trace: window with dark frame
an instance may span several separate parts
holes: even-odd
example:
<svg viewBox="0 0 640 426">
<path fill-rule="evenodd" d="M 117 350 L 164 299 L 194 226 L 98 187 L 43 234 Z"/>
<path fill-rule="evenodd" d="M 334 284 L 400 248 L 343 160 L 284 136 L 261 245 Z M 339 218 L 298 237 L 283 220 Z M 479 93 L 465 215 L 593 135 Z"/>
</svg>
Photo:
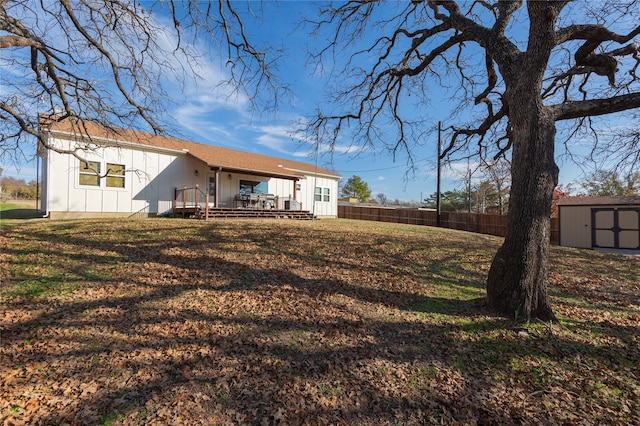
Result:
<svg viewBox="0 0 640 426">
<path fill-rule="evenodd" d="M 268 183 L 266 182 L 248 181 L 244 180 L 240 180 L 240 187 L 239 194 L 250 194 L 252 193 L 257 194 L 266 194 L 268 190 Z"/>
<path fill-rule="evenodd" d="M 80 161 L 79 168 L 79 176 L 78 183 L 82 186 L 102 187 L 101 178 L 105 179 L 104 186 L 110 188 L 125 188 L 125 165 L 112 163 L 106 163 L 106 174 L 103 176 L 101 175 L 102 165 L 100 161 Z"/>
</svg>

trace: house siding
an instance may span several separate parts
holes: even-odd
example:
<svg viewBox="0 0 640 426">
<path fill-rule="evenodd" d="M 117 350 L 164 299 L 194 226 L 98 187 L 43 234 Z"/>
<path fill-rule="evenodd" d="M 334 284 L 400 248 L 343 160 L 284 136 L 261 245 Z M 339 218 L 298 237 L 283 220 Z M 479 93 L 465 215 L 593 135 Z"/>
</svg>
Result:
<svg viewBox="0 0 640 426">
<path fill-rule="evenodd" d="M 106 163 L 122 164 L 126 167 L 125 188 L 109 188 L 105 186 L 105 178 L 100 179 L 100 187 L 80 186 L 79 179 L 80 160 L 70 155 L 48 150 L 45 159 L 46 180 L 43 189 L 43 206 L 53 217 L 124 216 L 139 212 L 146 212 L 153 215 L 171 211 L 174 188 L 179 185 L 192 186 L 198 182 L 193 173 L 186 173 L 189 167 L 193 170 L 195 161 L 187 158 L 183 154 L 175 153 L 152 152 L 120 147 L 103 147 L 95 150 L 85 152 L 80 155 L 88 161 L 100 162 L 101 173 L 105 173 Z M 71 144 L 68 140 L 52 139 L 50 143 L 63 149 L 69 149 Z"/>
<path fill-rule="evenodd" d="M 106 178 L 100 178 L 100 186 L 93 187 L 79 184 L 80 160 L 70 155 L 48 150 L 43 155 L 43 173 L 42 208 L 54 218 L 91 217 L 117 217 L 135 214 L 160 215 L 171 212 L 175 188 L 199 186 L 204 193 L 208 192 L 210 178 L 218 174 L 218 207 L 234 208 L 234 197 L 239 191 L 241 180 L 262 181 L 268 182 L 268 192 L 279 197 L 294 196 L 295 179 L 256 176 L 248 173 L 238 173 L 210 170 L 206 163 L 183 152 L 146 146 L 104 146 L 80 154 L 85 160 L 100 162 L 102 175 L 106 170 L 106 163 L 121 164 L 125 166 L 125 188 L 106 188 Z M 302 205 L 303 210 L 315 211 L 316 216 L 327 217 L 337 217 L 337 207 L 338 177 L 330 177 L 307 175 L 300 178 L 301 190 L 296 191 L 296 198 Z M 314 202 L 314 186 L 329 189 L 330 200 Z M 62 149 L 70 149 L 74 143 L 64 138 L 54 138 L 50 136 L 49 144 Z"/>
<path fill-rule="evenodd" d="M 337 209 L 338 181 L 336 180 L 320 176 L 306 175 L 306 179 L 300 180 L 301 188 L 299 200 L 303 204 L 302 209 L 312 211 L 317 217 L 338 217 Z M 314 201 L 315 192 L 315 187 L 325 188 L 329 188 L 329 195 L 330 199 L 328 202 L 322 201 Z"/>
</svg>

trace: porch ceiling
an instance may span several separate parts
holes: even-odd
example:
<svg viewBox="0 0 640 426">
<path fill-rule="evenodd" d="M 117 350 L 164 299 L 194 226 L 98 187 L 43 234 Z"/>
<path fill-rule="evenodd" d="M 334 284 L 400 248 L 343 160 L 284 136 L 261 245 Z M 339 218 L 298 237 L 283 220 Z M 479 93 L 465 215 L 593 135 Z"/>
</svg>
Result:
<svg viewBox="0 0 640 426">
<path fill-rule="evenodd" d="M 211 171 L 218 171 L 224 173 L 238 173 L 252 175 L 257 176 L 279 178 L 297 181 L 305 177 L 304 176 L 292 174 L 278 173 L 257 170 L 236 168 L 232 167 L 216 165 L 212 164 L 207 164 Z"/>
</svg>

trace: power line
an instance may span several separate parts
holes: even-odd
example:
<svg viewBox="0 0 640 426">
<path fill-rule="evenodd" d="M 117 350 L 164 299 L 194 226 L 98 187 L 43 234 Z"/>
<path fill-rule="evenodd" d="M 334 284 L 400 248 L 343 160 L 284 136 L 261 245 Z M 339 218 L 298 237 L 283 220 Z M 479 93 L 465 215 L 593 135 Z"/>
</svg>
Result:
<svg viewBox="0 0 640 426">
<path fill-rule="evenodd" d="M 359 173 L 374 172 L 388 170 L 405 167 L 408 167 L 405 165 L 399 165 L 395 166 L 392 166 L 384 168 L 375 169 L 363 170 L 337 170 L 337 172 L 342 173 Z M 425 161 L 432 160 L 429 158 L 422 158 L 424 159 L 417 160 L 413 163 L 419 163 Z"/>
<path fill-rule="evenodd" d="M 360 170 L 338 170 L 338 172 L 343 173 L 360 173 L 373 172 L 387 170 L 394 169 L 402 167 L 406 167 L 403 165 L 397 165 L 399 166 L 394 166 L 383 168 L 378 169 Z"/>
</svg>

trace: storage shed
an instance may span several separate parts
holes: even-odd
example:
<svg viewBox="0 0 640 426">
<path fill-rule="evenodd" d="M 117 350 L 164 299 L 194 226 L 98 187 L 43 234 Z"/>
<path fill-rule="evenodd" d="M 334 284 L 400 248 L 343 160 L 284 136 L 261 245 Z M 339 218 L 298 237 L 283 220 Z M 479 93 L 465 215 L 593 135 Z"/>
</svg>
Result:
<svg viewBox="0 0 640 426">
<path fill-rule="evenodd" d="M 558 203 L 559 245 L 564 246 L 582 248 L 608 248 L 634 250 L 640 250 L 640 196 L 622 197 L 608 197 L 570 197 L 561 199 Z"/>
</svg>

